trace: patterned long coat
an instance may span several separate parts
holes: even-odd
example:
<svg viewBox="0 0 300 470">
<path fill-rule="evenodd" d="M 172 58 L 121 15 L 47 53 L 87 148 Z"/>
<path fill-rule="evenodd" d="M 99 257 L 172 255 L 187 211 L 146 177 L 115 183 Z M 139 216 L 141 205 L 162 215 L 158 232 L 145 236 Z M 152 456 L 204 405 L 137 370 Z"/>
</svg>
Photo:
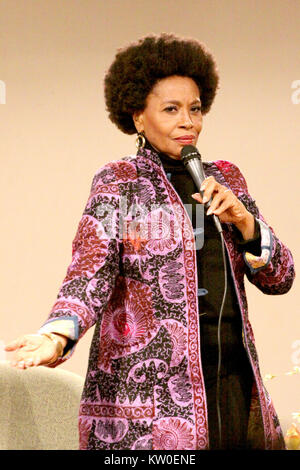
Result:
<svg viewBox="0 0 300 470">
<path fill-rule="evenodd" d="M 92 182 L 91 191 L 72 246 L 72 259 L 54 305 L 46 322 L 39 331 L 60 333 L 69 337 L 69 348 L 53 367 L 68 359 L 74 351 L 77 342 L 89 328 L 95 325 L 86 379 L 79 412 L 80 449 L 111 449 L 195 450 L 209 449 L 209 436 L 205 387 L 201 364 L 199 319 L 197 293 L 198 286 L 195 243 L 192 224 L 178 195 L 168 180 L 157 153 L 141 148 L 136 155 L 108 163 L 97 171 Z M 244 275 L 265 294 L 284 294 L 290 289 L 294 278 L 294 267 L 291 253 L 266 223 L 247 189 L 246 181 L 237 166 L 227 161 L 204 162 L 204 169 L 207 176 L 213 175 L 218 182 L 230 188 L 260 223 L 262 248 L 260 257 L 236 249 L 232 224 L 222 224 L 225 242 L 242 318 L 242 337 L 253 371 L 254 377 L 248 433 L 248 439 L 254 449 L 284 449 L 284 443 L 278 419 L 261 377 L 252 329 L 249 321 L 244 283 Z"/>
</svg>

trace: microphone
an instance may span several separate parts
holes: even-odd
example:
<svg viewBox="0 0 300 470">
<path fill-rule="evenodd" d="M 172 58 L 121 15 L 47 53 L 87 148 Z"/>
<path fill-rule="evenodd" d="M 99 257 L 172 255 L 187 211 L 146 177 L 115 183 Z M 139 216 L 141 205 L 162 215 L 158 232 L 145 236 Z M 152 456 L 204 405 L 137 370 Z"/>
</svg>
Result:
<svg viewBox="0 0 300 470">
<path fill-rule="evenodd" d="M 201 195 L 203 198 L 203 192 L 200 188 L 203 182 L 206 177 L 204 171 L 202 163 L 201 156 L 197 148 L 191 145 L 187 145 L 182 148 L 181 153 L 181 158 L 185 167 L 186 167 L 193 179 L 195 184 Z M 220 234 L 222 231 L 222 227 L 219 218 L 213 213 L 213 218 L 217 229 Z M 207 209 L 211 206 L 212 198 L 205 204 L 205 208 Z"/>
</svg>

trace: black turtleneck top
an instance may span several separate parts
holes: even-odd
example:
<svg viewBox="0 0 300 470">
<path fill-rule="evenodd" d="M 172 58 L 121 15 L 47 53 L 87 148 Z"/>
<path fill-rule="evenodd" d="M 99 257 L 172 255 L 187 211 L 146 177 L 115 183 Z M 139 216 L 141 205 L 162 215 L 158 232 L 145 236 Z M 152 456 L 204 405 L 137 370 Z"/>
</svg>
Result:
<svg viewBox="0 0 300 470">
<path fill-rule="evenodd" d="M 210 449 L 242 449 L 247 448 L 247 429 L 253 374 L 242 340 L 242 327 L 241 314 L 231 273 L 227 252 L 226 257 L 228 280 L 227 293 L 222 316 L 221 331 L 221 349 L 222 353 L 221 378 L 221 398 L 220 402 L 222 425 L 222 445 L 219 444 L 219 437 L 216 398 L 216 392 L 218 361 L 218 320 L 224 292 L 224 271 L 221 239 L 211 216 L 204 215 L 204 242 L 202 248 L 197 250 L 198 292 L 199 316 L 201 344 L 201 360 L 207 400 Z M 184 204 L 190 204 L 192 208 L 192 226 L 196 230 L 196 208 L 197 202 L 191 196 L 194 192 L 199 192 L 186 168 L 181 160 L 176 160 L 162 153 L 158 154 L 168 178 Z M 247 243 L 243 242 L 242 237 L 236 242 L 243 244 L 243 249 L 258 255 L 260 251 L 260 239 L 259 224 L 257 224 L 255 238 Z M 147 148 L 153 149 L 147 142 Z"/>
</svg>

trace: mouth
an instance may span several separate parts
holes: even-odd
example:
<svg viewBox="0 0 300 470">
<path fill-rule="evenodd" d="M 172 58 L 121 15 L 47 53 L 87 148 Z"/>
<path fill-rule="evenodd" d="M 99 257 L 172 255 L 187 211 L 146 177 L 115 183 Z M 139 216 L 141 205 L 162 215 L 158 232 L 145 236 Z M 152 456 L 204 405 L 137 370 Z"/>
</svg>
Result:
<svg viewBox="0 0 300 470">
<path fill-rule="evenodd" d="M 175 139 L 173 139 L 180 143 L 186 144 L 190 144 L 194 142 L 195 140 L 195 136 L 188 135 L 182 136 L 181 136 Z"/>
</svg>

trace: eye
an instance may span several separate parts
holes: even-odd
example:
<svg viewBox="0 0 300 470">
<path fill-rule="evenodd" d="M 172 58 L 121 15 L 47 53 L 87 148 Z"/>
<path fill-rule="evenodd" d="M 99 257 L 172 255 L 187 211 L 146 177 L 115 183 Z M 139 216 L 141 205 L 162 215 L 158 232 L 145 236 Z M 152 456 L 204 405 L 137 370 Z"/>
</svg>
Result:
<svg viewBox="0 0 300 470">
<path fill-rule="evenodd" d="M 163 110 L 170 113 L 171 113 L 175 111 L 177 111 L 177 107 L 173 105 L 171 105 L 167 107 Z"/>
<path fill-rule="evenodd" d="M 194 106 L 191 108 L 192 112 L 197 112 L 195 113 L 200 112 L 201 112 L 201 105 L 197 105 L 195 106 Z"/>
</svg>

